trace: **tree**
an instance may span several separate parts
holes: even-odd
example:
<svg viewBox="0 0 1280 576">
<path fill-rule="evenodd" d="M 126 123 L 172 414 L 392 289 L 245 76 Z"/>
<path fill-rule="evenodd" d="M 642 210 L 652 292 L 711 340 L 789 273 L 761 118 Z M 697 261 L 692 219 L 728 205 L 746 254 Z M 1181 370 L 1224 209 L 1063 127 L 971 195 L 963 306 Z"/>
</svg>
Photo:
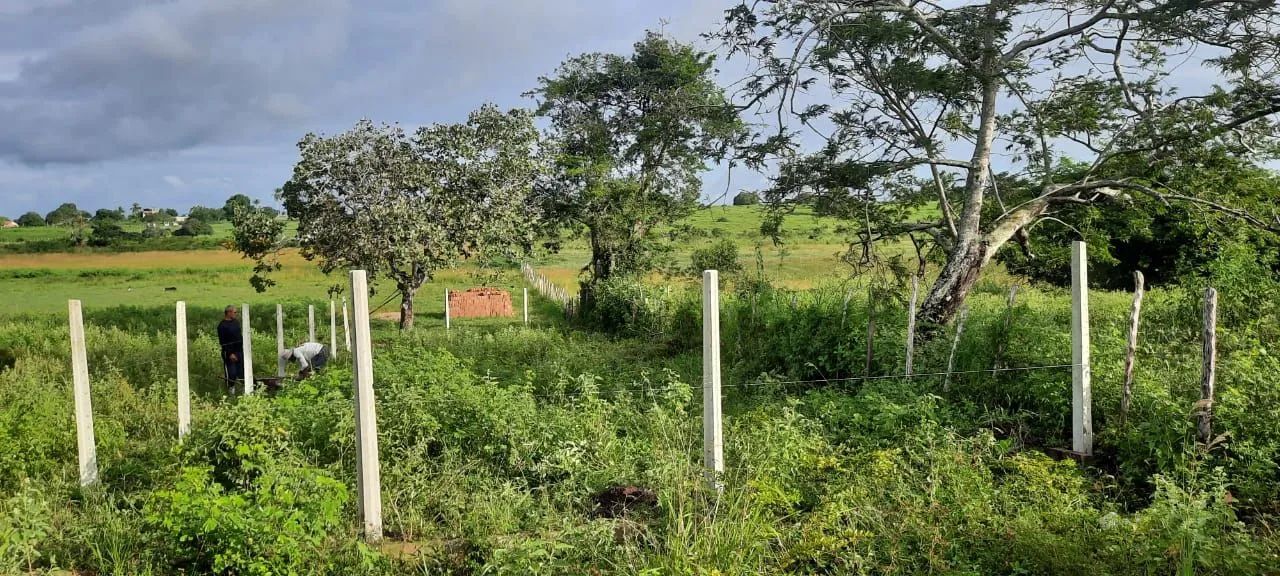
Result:
<svg viewBox="0 0 1280 576">
<path fill-rule="evenodd" d="M 1280 111 L 1279 56 L 1273 2 L 1250 0 L 1192 0 L 1185 2 L 1122 0 L 938 4 L 876 0 L 857 2 L 781 0 L 765 3 L 745 1 L 727 12 L 726 26 L 712 36 L 724 41 L 731 53 L 758 59 L 763 65 L 745 81 L 742 107 L 774 111 L 780 124 L 742 152 L 748 165 L 763 169 L 781 157 L 767 198 L 774 205 L 801 192 L 816 194 L 816 204 L 835 213 L 865 219 L 861 244 L 872 261 L 875 243 L 908 236 L 942 256 L 942 271 L 921 305 L 922 320 L 946 323 L 960 307 L 984 267 L 1009 240 L 1026 241 L 1030 228 L 1065 206 L 1088 204 L 1111 210 L 1131 209 L 1126 199 L 1141 194 L 1160 202 L 1188 203 L 1219 211 L 1260 228 L 1280 230 L 1280 223 L 1246 208 L 1218 203 L 1209 190 L 1174 189 L 1166 174 L 1195 164 L 1208 154 L 1225 153 L 1257 161 L 1276 153 L 1273 115 Z M 1198 75 L 1215 86 L 1202 94 L 1189 94 L 1169 76 L 1176 65 L 1181 76 Z M 1014 191 L 1000 190 L 991 163 L 1000 151 L 1002 170 L 1033 185 Z M 799 132 L 788 127 L 793 120 L 808 128 L 804 137 L 823 143 L 816 151 L 801 154 Z M 1077 155 L 1087 169 L 1069 172 L 1055 169 L 1070 155 Z M 914 209 L 929 202 L 937 206 L 938 219 L 919 220 Z M 808 91 L 835 91 L 829 102 L 811 102 Z"/>
<path fill-rule="evenodd" d="M 213 231 L 212 226 L 198 219 L 189 217 L 174 233 L 175 236 L 189 236 L 191 237 L 205 235 L 212 235 Z"/>
<path fill-rule="evenodd" d="M 749 191 L 743 191 L 733 197 L 732 204 L 736 206 L 741 206 L 756 205 L 760 204 L 760 198 L 757 193 Z"/>
<path fill-rule="evenodd" d="M 130 209 L 129 216 L 130 220 L 141 221 L 142 217 L 142 208 L 140 204 L 136 202 L 133 202 Z"/>
<path fill-rule="evenodd" d="M 45 217 L 45 222 L 49 225 L 66 225 L 75 223 L 76 219 L 87 218 L 87 215 L 77 208 L 76 204 L 72 203 L 63 203 L 57 208 L 49 213 Z"/>
<path fill-rule="evenodd" d="M 700 173 L 707 169 L 706 162 L 721 159 L 746 134 L 740 119 L 713 78 L 714 57 L 654 33 L 648 33 L 629 56 L 593 53 L 571 58 L 560 66 L 553 77 L 540 77 L 540 87 L 529 94 L 539 99 L 538 114 L 549 118 L 557 148 L 553 175 L 540 188 L 540 201 L 558 228 L 585 229 L 592 251 L 588 281 L 583 286 L 584 306 L 591 306 L 591 286 L 616 274 L 629 274 L 647 269 L 655 238 L 650 234 L 656 226 L 678 220 L 696 209 L 701 190 Z"/>
<path fill-rule="evenodd" d="M 179 214 L 176 209 L 170 208 L 165 208 L 158 211 L 169 216 L 176 218 Z"/>
<path fill-rule="evenodd" d="M 46 225 L 44 218 L 34 211 L 30 211 L 20 216 L 16 221 L 21 227 L 40 227 Z"/>
<path fill-rule="evenodd" d="M 238 210 L 247 210 L 253 206 L 252 200 L 247 196 L 243 194 L 236 194 L 228 198 L 223 207 L 224 219 L 229 220 L 233 220 Z"/>
<path fill-rule="evenodd" d="M 400 328 L 413 328 L 415 292 L 438 270 L 453 266 L 464 259 L 531 250 L 539 217 L 527 207 L 533 180 L 542 171 L 537 154 L 539 137 L 530 112 L 519 110 L 504 112 L 489 104 L 472 113 L 465 124 L 440 124 L 419 128 L 411 137 L 400 128 L 361 121 L 350 130 L 334 136 L 306 135 L 299 144 L 301 155 L 290 180 L 276 193 L 290 215 L 298 220 L 298 243 L 305 258 L 317 260 L 324 273 L 359 267 L 392 280 L 401 296 Z M 259 263 L 253 282 L 261 289 L 270 284 L 265 276 L 280 266 L 272 260 L 281 243 L 283 223 L 259 210 L 241 210 L 235 224 L 234 246 Z"/>
<path fill-rule="evenodd" d="M 206 207 L 197 205 L 192 207 L 188 212 L 188 217 L 200 220 L 201 222 L 208 223 L 218 222 L 226 220 L 225 212 L 223 209 Z"/>
<path fill-rule="evenodd" d="M 124 213 L 109 209 L 100 209 L 96 210 L 92 219 L 93 222 L 121 221 L 124 220 Z"/>
<path fill-rule="evenodd" d="M 107 219 L 95 219 L 92 223 L 87 242 L 90 246 L 101 247 L 111 246 L 131 237 L 119 224 L 119 220 Z"/>
</svg>

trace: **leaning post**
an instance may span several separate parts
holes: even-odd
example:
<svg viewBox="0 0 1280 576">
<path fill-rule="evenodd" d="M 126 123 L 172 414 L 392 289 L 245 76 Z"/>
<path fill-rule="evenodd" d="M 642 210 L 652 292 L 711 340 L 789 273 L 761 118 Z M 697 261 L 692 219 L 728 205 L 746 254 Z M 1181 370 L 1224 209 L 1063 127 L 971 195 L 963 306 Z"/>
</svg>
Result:
<svg viewBox="0 0 1280 576">
<path fill-rule="evenodd" d="M 186 314 L 186 305 L 184 301 L 177 301 L 176 306 L 176 328 L 175 332 L 176 348 L 178 428 L 179 439 L 184 438 L 190 431 L 190 404 L 188 342 Z"/>
<path fill-rule="evenodd" d="M 1090 342 L 1087 269 L 1087 250 L 1086 243 L 1082 241 L 1073 241 L 1071 253 L 1072 279 L 1072 399 L 1073 451 L 1081 455 L 1087 456 L 1092 454 L 1093 436 L 1091 409 L 1091 385 Z"/>
<path fill-rule="evenodd" d="M 705 270 L 703 276 L 703 404 L 704 464 L 712 487 L 718 492 L 723 490 L 721 479 L 724 473 L 721 397 L 720 338 L 719 309 L 718 270 Z"/>
<path fill-rule="evenodd" d="M 243 303 L 241 313 L 242 358 L 243 362 L 244 394 L 249 395 L 253 393 L 254 385 L 254 381 L 252 361 L 252 341 L 251 343 L 252 332 L 250 320 L 250 309 L 248 303 Z"/>
<path fill-rule="evenodd" d="M 379 458 L 373 379 L 372 349 L 370 332 L 367 276 L 365 270 L 354 270 L 349 273 L 356 322 L 353 355 L 355 382 L 355 402 L 356 422 L 358 502 L 365 540 L 372 542 L 380 540 L 382 536 L 382 521 Z"/>
<path fill-rule="evenodd" d="M 87 356 L 82 314 L 81 300 L 69 300 L 69 318 L 72 353 L 72 371 L 78 454 L 78 460 L 81 486 L 90 486 L 98 483 L 98 472 L 89 379 L 87 364 Z"/>
</svg>

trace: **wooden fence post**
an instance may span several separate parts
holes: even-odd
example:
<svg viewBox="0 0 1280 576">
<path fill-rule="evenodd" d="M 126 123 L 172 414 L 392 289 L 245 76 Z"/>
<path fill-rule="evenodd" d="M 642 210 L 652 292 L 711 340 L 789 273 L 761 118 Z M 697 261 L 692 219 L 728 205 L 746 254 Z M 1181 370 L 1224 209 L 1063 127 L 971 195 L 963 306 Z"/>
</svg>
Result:
<svg viewBox="0 0 1280 576">
<path fill-rule="evenodd" d="M 188 342 L 186 312 L 186 306 L 184 301 L 177 301 L 176 306 L 176 328 L 175 332 L 176 348 L 178 428 L 178 435 L 180 440 L 190 432 L 190 402 L 188 352 Z"/>
<path fill-rule="evenodd" d="M 1139 326 L 1141 307 L 1144 295 L 1145 286 L 1144 277 L 1141 271 L 1134 271 L 1135 292 L 1131 308 L 1126 355 L 1124 366 L 1124 377 L 1119 419 L 1122 427 L 1125 423 L 1131 404 L 1138 340 Z"/>
<path fill-rule="evenodd" d="M 90 486 L 98 483 L 98 473 L 89 377 L 87 365 L 87 355 L 82 313 L 81 300 L 69 300 L 69 313 L 74 403 L 76 425 L 79 469 L 81 486 Z"/>
<path fill-rule="evenodd" d="M 344 334 L 345 347 L 348 352 L 351 350 L 351 338 L 349 326 L 347 302 L 345 296 L 342 300 L 342 311 Z"/>
<path fill-rule="evenodd" d="M 382 520 L 379 457 L 373 378 L 372 350 L 370 333 L 367 277 L 365 270 L 352 270 L 350 278 L 355 320 L 355 336 L 353 354 L 355 382 L 355 413 L 356 419 L 358 503 L 365 540 L 373 542 L 382 538 Z"/>
<path fill-rule="evenodd" d="M 913 361 L 915 340 L 916 324 L 916 312 L 918 300 L 919 286 L 919 275 L 913 274 L 911 286 L 911 293 L 909 301 L 907 330 L 906 337 L 905 364 L 905 373 L 909 378 L 913 373 Z"/>
<path fill-rule="evenodd" d="M 278 365 L 277 376 L 281 378 L 285 376 L 287 367 L 285 359 L 281 356 L 285 349 L 284 326 L 284 321 L 282 305 L 276 304 L 276 329 L 277 351 L 277 363 Z"/>
<path fill-rule="evenodd" d="M 1073 451 L 1084 456 L 1092 455 L 1093 435 L 1091 409 L 1090 328 L 1089 323 L 1087 259 L 1087 247 L 1084 241 L 1073 241 L 1071 255 L 1072 273 L 1072 348 L 1073 380 L 1072 393 Z"/>
<path fill-rule="evenodd" d="M 338 352 L 336 330 L 336 303 L 331 299 L 329 307 L 330 315 L 330 353 L 335 361 L 338 357 Z"/>
<path fill-rule="evenodd" d="M 1203 315 L 1203 362 L 1201 386 L 1201 400 L 1197 403 L 1198 409 L 1198 441 L 1207 446 L 1212 440 L 1212 419 L 1216 373 L 1216 331 L 1217 309 L 1217 291 L 1212 287 L 1206 288 Z"/>
<path fill-rule="evenodd" d="M 308 305 L 308 342 L 316 342 L 316 335 L 314 313 L 314 305 Z"/>
<path fill-rule="evenodd" d="M 250 320 L 250 309 L 248 303 L 243 303 L 241 313 L 242 358 L 243 362 L 244 394 L 248 395 L 252 394 L 254 389 L 254 381 L 252 361 L 252 332 Z"/>
<path fill-rule="evenodd" d="M 948 359 L 946 372 L 943 389 L 944 393 L 948 391 L 954 366 L 954 361 L 964 329 L 968 314 L 968 309 L 967 305 L 961 308 L 956 324 L 956 331 L 954 335 L 953 342 Z"/>
<path fill-rule="evenodd" d="M 446 288 L 444 291 L 444 314 L 445 326 L 447 330 L 451 328 L 451 315 L 449 297 L 449 289 Z"/>
<path fill-rule="evenodd" d="M 703 415 L 704 464 L 712 487 L 719 492 L 724 488 L 721 479 L 724 472 L 721 400 L 720 343 L 718 276 L 717 270 L 706 270 L 703 274 Z"/>
</svg>

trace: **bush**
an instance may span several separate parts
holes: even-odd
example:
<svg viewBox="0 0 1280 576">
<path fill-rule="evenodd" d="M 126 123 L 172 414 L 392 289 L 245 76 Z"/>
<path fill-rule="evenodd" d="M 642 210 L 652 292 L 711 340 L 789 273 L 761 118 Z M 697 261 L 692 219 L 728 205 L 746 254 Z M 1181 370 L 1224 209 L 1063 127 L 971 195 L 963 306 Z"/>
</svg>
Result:
<svg viewBox="0 0 1280 576">
<path fill-rule="evenodd" d="M 89 237 L 88 244 L 95 247 L 105 247 L 115 245 L 123 241 L 136 238 L 136 235 L 127 233 L 115 220 L 101 220 L 93 223 Z"/>
<path fill-rule="evenodd" d="M 46 225 L 44 218 L 39 214 L 33 211 L 32 212 L 28 212 L 19 217 L 16 221 L 21 227 L 42 227 Z"/>
<path fill-rule="evenodd" d="M 175 567 L 188 567 L 197 573 L 238 574 L 289 574 L 310 573 L 325 562 L 320 549 L 327 536 L 341 525 L 341 511 L 347 500 L 346 486 L 315 469 L 282 467 L 269 469 L 246 491 L 230 491 L 214 480 L 209 467 L 183 468 L 175 488 L 155 492 L 145 506 L 145 525 L 170 546 L 162 556 Z"/>
<path fill-rule="evenodd" d="M 738 250 L 736 244 L 731 239 L 723 239 L 711 245 L 694 250 L 691 255 L 691 261 L 690 274 L 699 275 L 705 270 L 717 270 L 723 275 L 733 275 L 742 271 L 743 267 L 738 258 Z"/>
<path fill-rule="evenodd" d="M 212 235 L 213 231 L 212 226 L 198 219 L 192 218 L 188 218 L 179 229 L 174 232 L 174 236 L 191 236 Z"/>
<path fill-rule="evenodd" d="M 738 206 L 758 205 L 760 202 L 760 198 L 758 194 L 754 192 L 744 191 L 734 196 L 732 203 L 733 205 Z"/>
</svg>

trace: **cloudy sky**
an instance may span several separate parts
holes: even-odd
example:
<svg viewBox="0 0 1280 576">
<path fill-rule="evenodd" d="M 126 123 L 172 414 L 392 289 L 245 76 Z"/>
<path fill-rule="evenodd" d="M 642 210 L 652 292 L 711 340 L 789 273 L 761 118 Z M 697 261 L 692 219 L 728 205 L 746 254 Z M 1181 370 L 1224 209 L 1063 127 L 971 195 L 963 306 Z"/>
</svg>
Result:
<svg viewBox="0 0 1280 576">
<path fill-rule="evenodd" d="M 140 204 L 186 209 L 195 204 L 220 206 L 230 194 L 243 193 L 266 200 L 287 177 L 296 158 L 295 143 L 304 132 L 338 132 L 363 117 L 406 124 L 459 121 L 486 100 L 504 106 L 529 106 L 533 102 L 520 96 L 568 55 L 593 51 L 626 52 L 647 28 L 660 28 L 688 42 L 717 25 L 728 2 L 719 0 L 401 0 L 370 2 L 337 0 L 0 0 L 0 214 L 14 217 L 31 209 L 43 213 L 68 200 L 86 209 Z M 706 179 L 707 190 L 718 196 L 726 187 L 725 175 L 717 172 Z"/>
</svg>

